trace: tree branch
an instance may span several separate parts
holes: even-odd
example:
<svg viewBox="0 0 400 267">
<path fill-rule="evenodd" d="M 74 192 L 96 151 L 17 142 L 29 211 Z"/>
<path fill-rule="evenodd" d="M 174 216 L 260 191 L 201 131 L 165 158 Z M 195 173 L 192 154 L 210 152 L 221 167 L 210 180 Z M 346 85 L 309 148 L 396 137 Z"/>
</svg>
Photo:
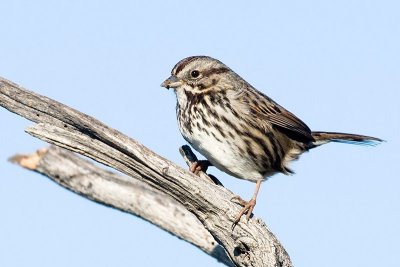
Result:
<svg viewBox="0 0 400 267">
<path fill-rule="evenodd" d="M 28 91 L 0 77 L 0 105 L 38 124 L 28 128 L 26 131 L 32 135 L 48 142 L 82 154 L 113 168 L 141 181 L 171 197 L 181 204 L 194 215 L 209 232 L 225 249 L 232 261 L 238 266 L 292 266 L 289 256 L 279 242 L 262 221 L 254 217 L 246 224 L 244 217 L 232 232 L 231 227 L 240 207 L 229 200 L 235 195 L 221 186 L 215 185 L 203 180 L 156 154 L 136 141 L 109 127 L 89 116 L 48 98 Z"/>
<path fill-rule="evenodd" d="M 215 240 L 194 215 L 179 203 L 169 196 L 151 188 L 150 186 L 136 179 L 124 176 L 105 170 L 94 164 L 66 150 L 53 146 L 47 148 L 41 149 L 30 155 L 16 155 L 10 158 L 10 161 L 30 170 L 35 171 L 49 178 L 53 181 L 65 188 L 84 197 L 99 203 L 142 218 L 168 232 L 196 246 L 214 258 L 228 266 L 234 266 L 223 247 L 218 244 Z"/>
</svg>

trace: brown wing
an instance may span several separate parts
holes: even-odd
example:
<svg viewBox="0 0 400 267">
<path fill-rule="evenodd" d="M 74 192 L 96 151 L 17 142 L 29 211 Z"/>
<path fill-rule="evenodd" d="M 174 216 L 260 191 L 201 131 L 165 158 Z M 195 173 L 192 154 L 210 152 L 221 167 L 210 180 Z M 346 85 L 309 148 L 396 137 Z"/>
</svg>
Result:
<svg viewBox="0 0 400 267">
<path fill-rule="evenodd" d="M 273 102 L 274 110 L 280 110 L 275 113 L 263 113 L 262 115 L 267 119 L 274 125 L 281 129 L 286 134 L 292 138 L 299 141 L 306 142 L 314 141 L 311 132 L 310 128 L 301 120 L 293 114 L 277 104 Z"/>
<path fill-rule="evenodd" d="M 282 107 L 267 96 L 252 88 L 253 89 L 250 94 L 241 94 L 241 100 L 243 104 L 246 104 L 255 122 L 260 125 L 269 124 L 289 137 L 298 141 L 307 143 L 314 140 L 312 136 L 310 128 L 301 120 L 293 114 Z"/>
</svg>

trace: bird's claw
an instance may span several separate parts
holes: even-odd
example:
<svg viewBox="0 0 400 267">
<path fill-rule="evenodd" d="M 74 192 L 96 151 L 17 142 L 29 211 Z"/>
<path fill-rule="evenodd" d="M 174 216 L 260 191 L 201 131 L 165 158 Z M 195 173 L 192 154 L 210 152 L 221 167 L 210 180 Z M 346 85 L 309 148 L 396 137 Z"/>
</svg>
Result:
<svg viewBox="0 0 400 267">
<path fill-rule="evenodd" d="M 248 201 L 243 200 L 240 196 L 236 196 L 231 199 L 231 200 L 237 203 L 243 207 L 240 211 L 238 215 L 237 215 L 231 228 L 234 229 L 234 228 L 238 223 L 243 215 L 246 214 L 246 222 L 248 222 L 250 218 L 256 204 L 256 200 L 257 199 L 253 198 Z"/>
<path fill-rule="evenodd" d="M 204 174 L 207 170 L 210 165 L 211 167 L 211 163 L 207 160 L 201 160 L 194 162 L 190 167 L 190 171 L 195 174 L 198 175 L 200 171 L 204 172 Z"/>
<path fill-rule="evenodd" d="M 242 206 L 243 208 L 248 202 L 244 200 L 238 195 L 237 195 L 233 197 L 232 196 L 231 201 L 236 203 Z"/>
</svg>

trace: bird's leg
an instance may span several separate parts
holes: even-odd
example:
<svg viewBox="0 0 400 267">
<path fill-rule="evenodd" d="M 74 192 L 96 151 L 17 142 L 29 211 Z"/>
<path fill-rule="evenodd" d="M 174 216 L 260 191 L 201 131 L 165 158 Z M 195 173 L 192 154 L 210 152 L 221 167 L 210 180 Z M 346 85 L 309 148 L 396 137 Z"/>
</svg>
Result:
<svg viewBox="0 0 400 267">
<path fill-rule="evenodd" d="M 207 160 L 199 160 L 195 162 L 190 166 L 190 171 L 197 175 L 198 175 L 200 171 L 204 172 L 204 173 L 206 172 L 208 167 L 213 165 L 211 163 L 211 162 Z"/>
<path fill-rule="evenodd" d="M 243 207 L 237 216 L 232 226 L 232 229 L 238 223 L 243 215 L 246 214 L 247 221 L 248 221 L 256 204 L 256 201 L 258 193 L 260 188 L 261 182 L 261 180 L 259 180 L 258 182 L 257 180 L 255 191 L 251 199 L 248 201 L 243 200 L 240 196 L 236 196 L 231 199 L 238 203 Z"/>
</svg>

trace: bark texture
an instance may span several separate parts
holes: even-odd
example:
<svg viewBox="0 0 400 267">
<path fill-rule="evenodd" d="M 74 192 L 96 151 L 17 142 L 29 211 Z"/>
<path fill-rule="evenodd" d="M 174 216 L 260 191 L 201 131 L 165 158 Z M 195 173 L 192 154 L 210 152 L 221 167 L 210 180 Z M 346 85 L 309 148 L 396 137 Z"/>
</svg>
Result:
<svg viewBox="0 0 400 267">
<path fill-rule="evenodd" d="M 209 182 L 192 174 L 150 150 L 136 141 L 105 125 L 96 119 L 53 100 L 26 90 L 0 77 L 0 105 L 11 111 L 37 123 L 37 124 L 25 130 L 30 134 L 45 141 L 84 155 L 124 173 L 148 185 L 154 190 L 169 196 L 194 215 L 213 237 L 223 247 L 234 264 L 238 266 L 292 266 L 289 256 L 276 238 L 261 220 L 253 216 L 247 224 L 244 217 L 232 231 L 231 226 L 240 209 L 238 205 L 229 200 L 235 195 L 223 187 Z"/>
<path fill-rule="evenodd" d="M 202 250 L 206 253 L 228 266 L 234 266 L 224 249 L 210 234 L 193 214 L 188 211 L 185 207 L 167 195 L 159 191 L 153 189 L 148 185 L 136 179 L 114 173 L 104 169 L 76 155 L 76 154 L 55 146 L 41 149 L 29 155 L 16 155 L 10 158 L 10 161 L 30 170 L 35 171 L 47 177 L 61 186 L 91 200 L 99 203 L 139 217 L 184 240 L 194 245 Z"/>
</svg>

